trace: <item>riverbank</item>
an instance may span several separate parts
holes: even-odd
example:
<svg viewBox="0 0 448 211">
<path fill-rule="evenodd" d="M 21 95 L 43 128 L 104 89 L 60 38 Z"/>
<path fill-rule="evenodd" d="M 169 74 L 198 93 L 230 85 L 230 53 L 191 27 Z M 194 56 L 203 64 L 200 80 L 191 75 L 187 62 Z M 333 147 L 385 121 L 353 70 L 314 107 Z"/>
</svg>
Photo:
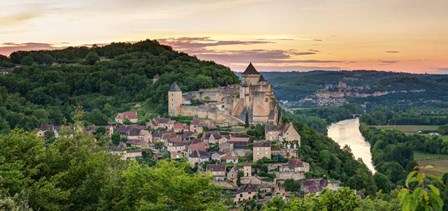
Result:
<svg viewBox="0 0 448 211">
<path fill-rule="evenodd" d="M 359 129 L 360 123 L 358 118 L 354 119 L 348 119 L 331 124 L 328 128 L 328 137 L 332 138 L 335 142 L 339 144 L 342 149 L 346 144 L 351 148 L 352 152 L 356 159 L 361 158 L 366 165 L 372 173 L 376 172 L 372 162 L 372 156 L 370 150 L 370 143 L 366 142 Z"/>
</svg>

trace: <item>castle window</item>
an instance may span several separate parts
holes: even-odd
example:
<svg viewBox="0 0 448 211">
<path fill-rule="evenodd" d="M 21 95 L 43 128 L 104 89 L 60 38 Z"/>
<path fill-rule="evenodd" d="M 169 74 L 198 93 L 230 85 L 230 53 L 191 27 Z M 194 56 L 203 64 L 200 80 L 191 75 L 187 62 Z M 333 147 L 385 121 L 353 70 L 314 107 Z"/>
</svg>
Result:
<svg viewBox="0 0 448 211">
<path fill-rule="evenodd" d="M 266 97 L 265 102 L 268 102 L 268 98 L 267 99 Z"/>
</svg>

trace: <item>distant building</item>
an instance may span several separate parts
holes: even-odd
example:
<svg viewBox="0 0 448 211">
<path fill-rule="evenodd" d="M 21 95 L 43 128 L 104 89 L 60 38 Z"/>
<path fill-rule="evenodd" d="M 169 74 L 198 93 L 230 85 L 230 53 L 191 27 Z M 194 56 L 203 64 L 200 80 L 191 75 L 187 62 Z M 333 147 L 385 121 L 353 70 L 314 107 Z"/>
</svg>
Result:
<svg viewBox="0 0 448 211">
<path fill-rule="evenodd" d="M 117 114 L 115 120 L 117 123 L 124 124 L 125 120 L 127 119 L 132 123 L 137 123 L 138 121 L 138 117 L 137 112 L 129 111 L 131 112 L 125 112 Z"/>
<path fill-rule="evenodd" d="M 255 186 L 250 183 L 240 187 L 236 192 L 235 199 L 233 200 L 237 203 L 249 200 L 256 198 L 257 194 L 258 194 L 257 189 Z"/>
<path fill-rule="evenodd" d="M 226 167 L 225 163 L 219 163 L 215 164 L 208 164 L 206 168 L 206 172 L 207 171 L 211 172 L 215 181 L 223 181 L 225 180 L 226 172 Z"/>
<path fill-rule="evenodd" d="M 152 83 L 156 83 L 160 78 L 160 75 L 157 73 L 156 73 L 153 78 L 152 81 Z"/>
<path fill-rule="evenodd" d="M 265 136 L 266 140 L 272 141 L 287 142 L 292 142 L 296 141 L 298 146 L 296 147 L 300 146 L 301 141 L 301 137 L 300 135 L 295 129 L 292 123 L 285 123 L 287 124 L 277 125 L 269 125 L 265 126 Z"/>
<path fill-rule="evenodd" d="M 271 144 L 270 142 L 262 141 L 258 141 L 253 143 L 253 162 L 256 162 L 261 159 L 265 157 L 266 158 L 271 159 Z"/>
</svg>

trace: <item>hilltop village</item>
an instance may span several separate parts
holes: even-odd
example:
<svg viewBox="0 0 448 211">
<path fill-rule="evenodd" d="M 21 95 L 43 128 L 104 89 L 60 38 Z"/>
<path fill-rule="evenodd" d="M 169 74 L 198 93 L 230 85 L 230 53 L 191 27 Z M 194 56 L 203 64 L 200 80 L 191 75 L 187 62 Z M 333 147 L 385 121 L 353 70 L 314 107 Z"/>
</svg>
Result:
<svg viewBox="0 0 448 211">
<path fill-rule="evenodd" d="M 263 203 L 276 195 L 288 198 L 298 187 L 304 194 L 318 193 L 325 189 L 337 190 L 340 183 L 336 181 L 330 181 L 323 178 L 306 179 L 306 173 L 310 171 L 310 165 L 297 156 L 297 150 L 301 143 L 301 137 L 290 122 L 281 123 L 280 108 L 269 84 L 251 63 L 242 75 L 242 84 L 184 93 L 175 82 L 168 93 L 169 118 L 157 117 L 143 124 L 139 124 L 138 112 L 130 111 L 117 114 L 115 118 L 115 124 L 104 126 L 88 126 L 83 129 L 85 133 L 104 134 L 113 144 L 107 148 L 111 153 L 119 155 L 123 160 L 148 158 L 156 161 L 164 159 L 173 160 L 186 160 L 194 171 L 209 171 L 215 183 L 224 188 L 226 192 L 230 194 L 235 205 L 250 200 L 255 200 L 259 203 Z M 61 127 L 52 125 L 42 125 L 37 131 L 38 136 L 48 138 L 48 136 L 56 138 L 61 136 Z"/>
</svg>

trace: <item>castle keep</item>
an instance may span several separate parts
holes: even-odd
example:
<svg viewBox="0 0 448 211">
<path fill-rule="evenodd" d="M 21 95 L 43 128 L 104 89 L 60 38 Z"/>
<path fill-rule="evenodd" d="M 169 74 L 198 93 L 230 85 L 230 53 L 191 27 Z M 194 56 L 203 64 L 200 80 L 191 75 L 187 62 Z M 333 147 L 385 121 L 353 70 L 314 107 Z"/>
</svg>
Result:
<svg viewBox="0 0 448 211">
<path fill-rule="evenodd" d="M 213 120 L 222 125 L 235 125 L 240 123 L 244 124 L 247 117 L 250 124 L 272 124 L 277 125 L 280 120 L 280 108 L 274 95 L 270 82 L 266 81 L 263 76 L 254 67 L 251 62 L 242 75 L 242 80 L 240 85 L 231 85 L 224 87 L 205 89 L 184 93 L 182 91 L 176 83 L 173 83 L 168 93 L 168 112 L 170 116 L 193 116 L 201 118 L 207 118 Z"/>
</svg>

